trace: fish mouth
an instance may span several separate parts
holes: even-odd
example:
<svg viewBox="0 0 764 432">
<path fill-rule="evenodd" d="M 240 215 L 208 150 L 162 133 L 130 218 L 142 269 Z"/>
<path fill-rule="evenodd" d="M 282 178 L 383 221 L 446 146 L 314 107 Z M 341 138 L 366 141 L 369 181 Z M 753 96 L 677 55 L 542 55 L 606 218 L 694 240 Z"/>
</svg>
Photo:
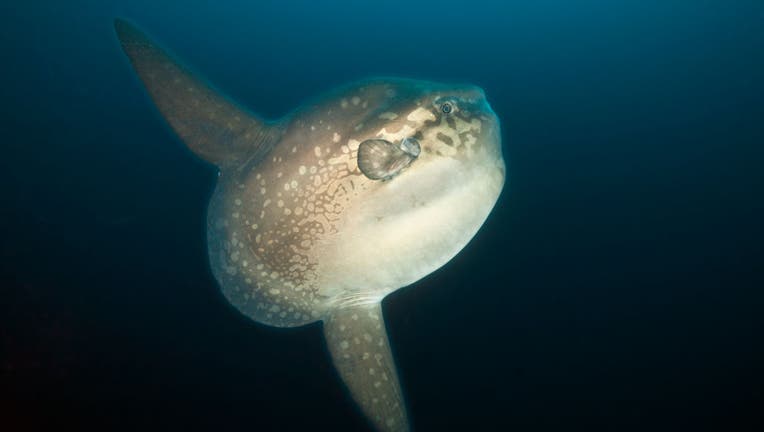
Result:
<svg viewBox="0 0 764 432">
<path fill-rule="evenodd" d="M 504 160 L 503 157 L 499 156 L 495 161 L 495 166 L 501 176 L 502 182 L 502 183 L 506 181 L 506 165 Z"/>
<path fill-rule="evenodd" d="M 486 124 L 484 133 L 486 138 L 486 149 L 490 155 L 494 156 L 498 164 L 504 165 L 503 156 L 501 130 L 498 119 L 495 115 L 486 115 L 484 123 Z"/>
</svg>

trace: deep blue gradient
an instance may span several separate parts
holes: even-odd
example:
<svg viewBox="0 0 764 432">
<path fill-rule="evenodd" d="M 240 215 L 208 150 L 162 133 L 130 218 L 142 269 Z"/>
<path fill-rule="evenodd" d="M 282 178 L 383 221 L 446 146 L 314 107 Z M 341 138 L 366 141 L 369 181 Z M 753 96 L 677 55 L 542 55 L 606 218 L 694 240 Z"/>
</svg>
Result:
<svg viewBox="0 0 764 432">
<path fill-rule="evenodd" d="M 0 238 L 0 430 L 176 430 L 189 427 L 225 431 L 365 430 L 367 424 L 339 383 L 317 325 L 288 330 L 271 328 L 242 319 L 222 298 L 207 266 L 204 229 L 206 204 L 216 178 L 214 169 L 193 157 L 166 126 L 131 69 L 113 31 L 114 17 L 128 18 L 221 89 L 256 112 L 275 118 L 331 87 L 372 75 L 397 75 L 434 80 L 469 82 L 482 86 L 502 122 L 508 182 L 494 212 L 471 244 L 446 267 L 385 301 L 385 314 L 415 430 L 609 431 L 680 430 L 763 430 L 764 389 L 764 249 L 764 3 L 760 1 L 500 1 L 253 2 L 72 1 L 3 2 L 0 6 L 1 83 Z"/>
</svg>

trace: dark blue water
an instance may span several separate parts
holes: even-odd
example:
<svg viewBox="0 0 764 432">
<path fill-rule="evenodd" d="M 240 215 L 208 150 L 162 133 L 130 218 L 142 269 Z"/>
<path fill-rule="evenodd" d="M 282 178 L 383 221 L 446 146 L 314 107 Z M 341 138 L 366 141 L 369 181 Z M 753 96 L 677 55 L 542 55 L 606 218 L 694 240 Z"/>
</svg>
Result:
<svg viewBox="0 0 764 432">
<path fill-rule="evenodd" d="M 546 1 L 530 2 L 438 1 L 330 2 L 184 2 L 185 6 L 158 5 L 156 1 L 43 1 L 1 5 L 0 162 L 0 427 L 4 430 L 176 430 L 190 427 L 211 430 L 365 430 L 366 424 L 337 379 L 317 324 L 295 330 L 273 329 L 244 320 L 226 305 L 211 275 L 205 251 L 204 216 L 216 171 L 193 157 L 163 122 L 129 65 L 112 30 L 115 16 L 131 20 L 226 92 L 262 115 L 277 118 L 323 90 L 370 75 L 399 75 L 434 80 L 473 82 L 483 87 L 502 122 L 509 180 L 494 212 L 472 243 L 447 267 L 385 301 L 385 312 L 414 428 L 420 431 L 461 430 L 762 430 L 764 401 L 763 280 L 764 4 L 760 1 Z"/>
</svg>

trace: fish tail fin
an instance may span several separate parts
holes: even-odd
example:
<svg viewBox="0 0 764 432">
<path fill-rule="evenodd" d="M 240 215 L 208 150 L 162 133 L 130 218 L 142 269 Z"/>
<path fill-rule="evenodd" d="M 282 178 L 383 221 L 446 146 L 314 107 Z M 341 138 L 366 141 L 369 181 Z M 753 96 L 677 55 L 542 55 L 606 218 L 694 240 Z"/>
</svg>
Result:
<svg viewBox="0 0 764 432">
<path fill-rule="evenodd" d="M 409 425 L 404 401 L 387 335 L 380 302 L 370 304 L 358 305 L 337 309 L 331 312 L 324 322 L 324 332 L 334 364 L 353 397 L 378 431 L 409 431 Z"/>
</svg>

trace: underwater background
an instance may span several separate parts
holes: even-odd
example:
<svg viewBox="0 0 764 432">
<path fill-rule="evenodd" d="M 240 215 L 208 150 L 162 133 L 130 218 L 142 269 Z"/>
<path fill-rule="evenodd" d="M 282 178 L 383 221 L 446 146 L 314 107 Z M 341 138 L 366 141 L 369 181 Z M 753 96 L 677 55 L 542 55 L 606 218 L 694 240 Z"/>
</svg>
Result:
<svg viewBox="0 0 764 432">
<path fill-rule="evenodd" d="M 267 118 L 282 116 L 310 97 L 350 81 L 378 74 L 481 85 L 502 123 L 508 181 L 495 209 L 475 239 L 449 264 L 413 286 L 394 293 L 384 303 L 389 332 L 414 430 L 587 430 L 764 430 L 764 218 L 764 1 L 403 1 L 363 2 L 273 1 L 69 1 L 3 2 L 0 6 L 1 77 L 0 236 L 0 430 L 78 430 L 366 430 L 368 425 L 337 377 L 317 324 L 297 329 L 276 329 L 248 321 L 226 304 L 209 270 L 205 243 L 205 210 L 216 179 L 216 170 L 194 157 L 165 124 L 124 56 L 113 29 L 114 17 L 128 19 L 228 95 Z"/>
</svg>

